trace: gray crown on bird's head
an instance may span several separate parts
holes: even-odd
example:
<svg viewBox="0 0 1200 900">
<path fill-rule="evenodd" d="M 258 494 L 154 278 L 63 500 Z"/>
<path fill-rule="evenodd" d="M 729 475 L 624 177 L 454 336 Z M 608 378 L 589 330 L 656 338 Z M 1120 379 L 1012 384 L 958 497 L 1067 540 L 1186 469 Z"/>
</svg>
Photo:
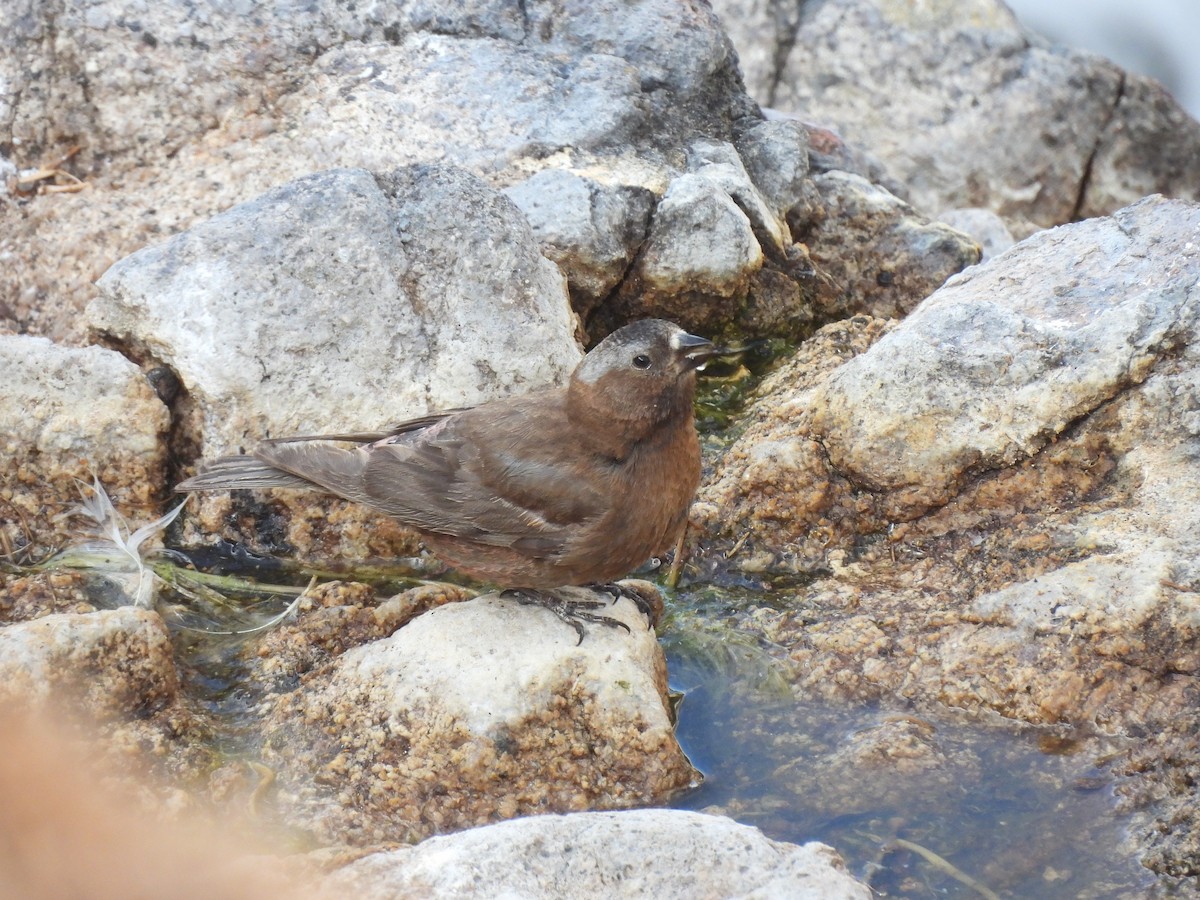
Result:
<svg viewBox="0 0 1200 900">
<path fill-rule="evenodd" d="M 625 370 L 644 371 L 650 374 L 678 374 L 681 369 L 679 364 L 700 348 L 711 346 L 707 340 L 690 334 L 675 324 L 661 319 L 644 319 L 626 325 L 607 336 L 588 353 L 575 371 L 573 379 L 588 384 L 594 383 L 607 374 Z"/>
</svg>

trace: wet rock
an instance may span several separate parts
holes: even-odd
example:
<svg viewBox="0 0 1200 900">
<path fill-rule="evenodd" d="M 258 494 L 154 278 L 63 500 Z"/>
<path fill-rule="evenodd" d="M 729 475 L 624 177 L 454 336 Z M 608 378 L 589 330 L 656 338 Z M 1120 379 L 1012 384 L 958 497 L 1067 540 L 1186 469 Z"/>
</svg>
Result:
<svg viewBox="0 0 1200 900">
<path fill-rule="evenodd" d="M 39 618 L 54 613 L 82 613 L 95 612 L 98 608 L 95 587 L 87 576 L 81 573 L 55 572 L 38 572 L 23 575 L 13 574 L 0 574 L 0 623 L 21 622 Z"/>
<path fill-rule="evenodd" d="M 864 504 L 853 505 L 848 485 L 834 473 L 823 449 L 811 433 L 814 391 L 839 367 L 867 349 L 895 326 L 887 320 L 860 316 L 822 327 L 758 387 L 757 399 L 745 413 L 746 428 L 717 461 L 713 472 L 701 485 L 691 518 L 713 532 L 749 539 L 737 556 L 738 568 L 758 568 L 760 563 L 802 569 L 824 565 L 824 555 L 832 540 L 855 528 L 857 518 L 865 513 Z M 755 551 L 760 544 L 774 548 L 758 558 Z"/>
<path fill-rule="evenodd" d="M 760 831 L 722 817 L 666 809 L 531 817 L 429 839 L 415 847 L 371 854 L 334 873 L 328 886 L 366 898 L 380 898 L 417 893 L 431 897 L 477 897 L 582 898 L 611 895 L 614 883 L 647 896 L 786 897 L 806 900 L 871 897 L 871 891 L 847 873 L 842 861 L 832 849 L 816 842 L 800 845 L 768 840 Z"/>
<path fill-rule="evenodd" d="M 212 760 L 201 742 L 209 737 L 206 727 L 180 702 L 180 682 L 170 637 L 162 620 L 155 612 L 128 607 L 85 613 L 52 613 L 36 619 L 0 627 L 0 702 L 43 712 L 68 713 L 100 728 L 104 737 L 98 755 L 122 761 L 127 767 L 132 759 L 147 768 L 178 777 L 196 777 Z"/>
<path fill-rule="evenodd" d="M 98 476 L 122 511 L 133 517 L 157 518 L 166 465 L 165 439 L 169 415 L 137 367 L 117 353 L 98 347 L 66 348 L 34 336 L 0 335 L 0 371 L 4 372 L 5 386 L 0 398 L 0 551 L 14 561 L 36 559 L 69 538 L 75 528 L 64 514 L 80 502 L 80 483 L 89 484 Z"/>
<path fill-rule="evenodd" d="M 297 180 L 118 263 L 100 281 L 102 295 L 88 309 L 92 323 L 134 356 L 168 366 L 187 395 L 176 406 L 178 427 L 188 435 L 191 455 L 209 457 L 250 447 L 269 436 L 375 430 L 434 409 L 454 408 L 564 380 L 580 357 L 562 276 L 540 253 L 526 221 L 508 200 L 462 169 L 412 166 L 378 178 L 360 170 L 336 170 Z M 195 502 L 201 534 L 254 540 L 257 550 L 359 557 L 412 555 L 414 545 L 408 534 L 386 518 L 342 503 L 318 518 L 311 511 L 329 502 L 286 491 L 262 501 L 208 495 Z"/>
<path fill-rule="evenodd" d="M 304 594 L 295 611 L 296 620 L 274 627 L 253 645 L 250 677 L 262 689 L 278 692 L 294 688 L 301 677 L 354 647 L 389 636 L 414 618 L 439 605 L 469 599 L 473 592 L 453 585 L 433 583 L 416 587 L 381 601 L 368 585 L 352 582 L 328 582 Z"/>
<path fill-rule="evenodd" d="M 491 595 L 441 606 L 412 621 L 390 637 L 343 653 L 331 665 L 305 675 L 297 690 L 274 701 L 266 719 L 266 760 L 279 770 L 281 815 L 325 839 L 361 843 L 412 839 L 520 815 L 660 803 L 697 777 L 675 741 L 667 709 L 665 664 L 652 632 L 630 601 L 622 601 L 601 611 L 625 623 L 630 631 L 591 624 L 579 645 L 575 631 L 548 611 Z"/>
<path fill-rule="evenodd" d="M 52 695 L 70 695 L 95 715 L 108 716 L 124 711 L 151 711 L 176 699 L 179 687 L 169 637 L 161 618 L 153 612 L 126 607 L 86 614 L 53 614 L 0 629 L 0 666 L 4 666 L 0 682 L 7 698 L 21 697 L 27 700 L 43 702 Z M 105 651 L 101 667 L 97 670 L 93 658 L 99 648 Z"/>
<path fill-rule="evenodd" d="M 1154 81 L 1124 72 L 1098 56 L 1050 45 L 1023 29 L 1006 6 L 994 0 L 944 6 L 915 7 L 878 0 L 844 0 L 800 7 L 721 0 L 714 5 L 739 49 L 749 91 L 762 104 L 834 126 L 845 138 L 883 160 L 891 176 L 905 186 L 904 198 L 924 213 L 959 207 L 986 207 L 1007 218 L 1017 237 L 1080 217 L 1108 214 L 1153 192 L 1200 200 L 1200 127 Z"/>
<path fill-rule="evenodd" d="M 795 237 L 809 246 L 815 275 L 813 304 L 820 319 L 831 320 L 862 313 L 884 317 L 902 317 L 943 284 L 948 277 L 980 261 L 981 249 L 971 238 L 942 223 L 930 221 L 887 190 L 856 175 L 834 171 L 815 176 L 813 203 L 793 209 L 788 219 Z"/>
<path fill-rule="evenodd" d="M 694 509 L 699 519 L 727 530 L 733 566 L 765 579 L 802 571 L 810 577 L 789 591 L 788 611 L 759 610 L 744 626 L 786 649 L 801 688 L 818 696 L 858 700 L 897 697 L 920 708 L 952 707 L 979 717 L 1079 728 L 1085 745 L 1120 774 L 1116 787 L 1131 807 L 1145 803 L 1137 838 L 1140 854 L 1162 874 L 1190 873 L 1196 819 L 1186 773 L 1196 769 L 1193 751 L 1200 697 L 1197 603 L 1200 478 L 1193 451 L 1200 424 L 1200 345 L 1197 341 L 1200 206 L 1152 197 L 1113 216 L 1044 232 L 955 279 L 891 329 L 862 318 L 820 331 L 796 364 L 776 372 L 766 389 L 779 392 L 752 408 L 750 426 L 722 460 Z"/>
</svg>

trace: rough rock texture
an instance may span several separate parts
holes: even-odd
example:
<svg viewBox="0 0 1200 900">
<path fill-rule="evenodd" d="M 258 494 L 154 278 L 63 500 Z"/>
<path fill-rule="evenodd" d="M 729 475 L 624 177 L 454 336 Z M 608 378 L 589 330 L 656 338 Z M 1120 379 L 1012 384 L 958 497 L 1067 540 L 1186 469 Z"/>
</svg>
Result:
<svg viewBox="0 0 1200 900">
<path fill-rule="evenodd" d="M 119 262 L 99 281 L 103 293 L 87 310 L 93 324 L 137 359 L 168 366 L 182 386 L 183 400 L 175 405 L 182 455 L 211 457 L 248 448 L 270 436 L 374 430 L 432 410 L 454 408 L 563 381 L 580 358 L 564 282 L 558 270 L 541 255 L 526 221 L 508 200 L 465 170 L 417 165 L 378 177 L 361 170 L 335 170 L 297 180 Z M 413 553 L 408 534 L 383 517 L 340 502 L 316 516 L 314 496 L 282 491 L 265 500 L 206 495 L 193 504 L 201 533 L 252 542 L 260 550 L 358 558 Z"/>
<path fill-rule="evenodd" d="M 176 699 L 179 686 L 167 631 L 159 615 L 149 611 L 124 607 L 87 614 L 55 614 L 0 629 L 0 680 L 7 698 L 20 697 L 34 701 L 44 701 L 53 694 L 79 694 L 78 702 L 104 716 L 140 710 L 151 711 Z M 99 669 L 91 657 L 104 647 L 109 657 Z"/>
<path fill-rule="evenodd" d="M 103 294 L 87 310 L 91 324 L 139 355 L 171 366 L 194 406 L 200 451 L 214 456 L 269 436 L 376 428 L 435 409 L 458 407 L 564 380 L 580 358 L 562 276 L 540 253 L 526 222 L 509 202 L 474 176 L 456 168 L 417 166 L 379 177 L 361 170 L 334 170 L 294 181 L 119 262 L 98 282 Z"/>
<path fill-rule="evenodd" d="M 872 893 L 848 874 L 833 849 L 818 843 L 796 845 L 769 840 L 758 830 L 721 817 L 665 809 L 536 816 L 430 839 L 414 847 L 371 854 L 333 873 L 327 887 L 365 899 L 417 895 L 433 898 L 591 898 L 619 894 L 623 896 L 789 898 L 796 900 L 868 899 Z"/>
<path fill-rule="evenodd" d="M 973 239 L 942 223 L 929 221 L 892 193 L 858 175 L 833 170 L 814 177 L 812 201 L 792 209 L 788 218 L 794 237 L 810 247 L 813 272 L 813 306 L 819 320 L 835 320 L 863 312 L 882 317 L 902 317 L 944 283 L 946 278 L 980 261 L 981 249 Z"/>
<path fill-rule="evenodd" d="M 578 647 L 574 630 L 549 611 L 492 595 L 441 606 L 410 622 L 390 637 L 344 653 L 329 666 L 307 673 L 298 689 L 276 700 L 267 717 L 265 758 L 279 773 L 281 814 L 327 841 L 371 842 L 414 839 L 523 814 L 643 805 L 661 802 L 697 777 L 675 741 L 667 709 L 665 663 L 653 633 L 629 600 L 602 611 L 625 623 L 630 630 L 591 624 Z"/>
<path fill-rule="evenodd" d="M 569 171 L 555 168 L 543 170 L 504 191 L 527 217 L 546 255 L 558 264 L 568 279 L 573 309 L 586 319 L 622 280 L 636 252 L 646 237 L 653 201 L 651 190 L 634 185 L 605 185 Z"/>
<path fill-rule="evenodd" d="M 302 596 L 295 612 L 296 619 L 273 628 L 251 646 L 252 657 L 249 677 L 258 689 L 278 693 L 295 688 L 301 677 L 354 647 L 387 637 L 419 615 L 439 605 L 472 598 L 472 591 L 452 585 L 433 583 L 416 587 L 381 601 L 369 586 L 360 583 L 335 581 L 323 584 Z"/>
<path fill-rule="evenodd" d="M 1195 284 L 1200 275 L 1200 213 L 1185 204 L 1152 199 L 1083 226 L 1043 231 L 990 265 L 956 277 L 868 353 L 842 367 L 814 394 L 812 431 L 835 467 L 858 484 L 894 494 L 895 515 L 905 517 L 906 506 L 924 507 L 947 500 L 971 470 L 1009 466 L 1032 456 L 1066 427 L 1130 385 L 1143 381 L 1157 361 L 1190 337 L 1200 306 Z"/>
<path fill-rule="evenodd" d="M 90 284 L 111 263 L 145 244 L 301 175 L 337 166 L 385 171 L 410 162 L 458 162 L 504 186 L 550 164 L 628 158 L 635 168 L 670 166 L 696 134 L 729 139 L 734 123 L 756 111 L 742 89 L 730 46 L 707 5 L 658 0 L 580 5 L 464 3 L 437 14 L 424 5 L 351 7 L 324 1 L 299 7 L 257 9 L 250 21 L 256 40 L 246 42 L 247 16 L 211 6 L 133 11 L 120 1 L 67 10 L 27 3 L 7 4 L 0 15 L 0 145 L 9 148 L 18 167 L 55 163 L 71 145 L 85 148 L 64 166 L 89 179 L 90 189 L 78 194 L 44 194 L 22 202 L 0 199 L 0 257 L 14 262 L 13 279 L 2 297 L 18 327 L 64 338 L 82 336 L 76 314 L 93 294 Z"/>
<path fill-rule="evenodd" d="M 88 484 L 97 476 L 123 513 L 136 518 L 156 519 L 165 478 L 168 411 L 137 367 L 117 353 L 97 347 L 81 349 L 57 346 L 44 338 L 0 334 L 0 369 L 4 374 L 4 387 L 0 395 L 0 553 L 37 558 L 68 538 L 74 527 L 64 513 L 80 503 L 80 482 Z"/>
<path fill-rule="evenodd" d="M 790 121 L 765 121 L 744 90 L 731 47 L 707 4 L 654 0 L 576 4 L 472 2 L 435 14 L 418 3 L 397 9 L 313 3 L 300 8 L 254 10 L 255 43 L 245 44 L 246 17 L 213 7 L 138 12 L 106 0 L 80 12 L 31 6 L 0 12 L 0 34 L 11 21 L 18 40 L 0 38 L 0 103 L 0 150 L 12 145 L 19 167 L 43 172 L 0 196 L 0 259 L 11 262 L 13 279 L 0 294 L 0 328 L 39 333 L 74 342 L 86 337 L 77 313 L 94 294 L 91 282 L 127 253 L 301 175 L 334 167 L 360 167 L 378 174 L 408 163 L 455 163 L 501 187 L 512 187 L 547 169 L 555 198 L 542 204 L 524 198 L 549 253 L 567 272 L 578 311 L 590 319 L 602 299 L 616 292 L 618 305 L 587 326 L 594 339 L 632 315 L 672 315 L 697 330 L 716 334 L 736 322 L 741 331 L 801 334 L 812 319 L 808 294 L 813 272 L 807 251 L 778 226 L 805 189 L 812 155 L 809 127 Z M 89 187 L 80 193 L 50 193 L 71 184 L 56 170 L 85 177 Z M 676 178 L 662 217 L 651 212 Z M 131 140 L 128 120 L 152 120 Z M 643 266 L 631 266 L 649 235 Z M 686 272 L 698 277 L 694 286 L 679 281 Z"/>
<path fill-rule="evenodd" d="M 703 490 L 696 516 L 741 541 L 731 565 L 753 573 L 808 572 L 819 577 L 794 589 L 789 611 L 758 610 L 747 625 L 787 650 L 804 690 L 841 698 L 899 697 L 1037 724 L 1066 724 L 1134 742 L 1113 764 L 1126 809 L 1144 809 L 1138 832 L 1143 859 L 1161 873 L 1198 875 L 1194 786 L 1190 786 L 1200 690 L 1200 567 L 1200 477 L 1193 451 L 1200 428 L 1200 242 L 1200 206 L 1152 197 L 1116 215 L 1039 234 L 950 283 L 894 328 L 860 317 L 819 333 L 804 360 L 772 376 L 773 395 L 751 410 L 752 424 L 728 452 Z"/>
<path fill-rule="evenodd" d="M 914 5 L 896 0 L 838 0 L 817 4 L 718 0 L 714 5 L 738 48 L 749 91 L 762 104 L 831 125 L 883 161 L 890 175 L 905 186 L 906 198 L 925 215 L 961 207 L 987 207 L 1008 218 L 1018 236 L 1080 217 L 1107 214 L 1152 192 L 1200 200 L 1200 127 L 1155 82 L 1127 73 L 1100 57 L 1049 45 L 1024 30 L 999 0 Z"/>
<path fill-rule="evenodd" d="M 23 708 L 68 713 L 100 728 L 104 737 L 97 754 L 130 765 L 147 766 L 178 778 L 194 777 L 212 761 L 198 741 L 207 736 L 196 718 L 180 702 L 180 686 L 170 637 L 161 618 L 155 612 L 127 607 L 86 613 L 52 613 L 33 620 L 0 627 L 0 700 Z"/>
</svg>

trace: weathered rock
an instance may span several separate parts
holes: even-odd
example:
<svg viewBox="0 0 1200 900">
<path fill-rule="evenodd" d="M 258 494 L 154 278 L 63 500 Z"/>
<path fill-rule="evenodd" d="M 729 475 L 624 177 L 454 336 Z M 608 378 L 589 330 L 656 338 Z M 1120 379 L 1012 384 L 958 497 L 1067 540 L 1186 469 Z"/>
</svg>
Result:
<svg viewBox="0 0 1200 900">
<path fill-rule="evenodd" d="M 474 595 L 471 591 L 454 585 L 433 583 L 422 585 L 381 601 L 370 587 L 362 583 L 334 581 L 325 583 L 303 595 L 295 609 L 295 620 L 274 627 L 252 646 L 249 678 L 259 689 L 277 693 L 294 688 L 301 677 L 354 647 L 389 636 L 418 615 L 445 603 L 467 600 Z"/>
<path fill-rule="evenodd" d="M 461 169 L 418 166 L 377 177 L 360 170 L 336 170 L 298 180 L 120 262 L 101 279 L 102 295 L 88 309 L 92 323 L 138 358 L 170 366 L 187 396 L 176 408 L 179 427 L 190 433 L 195 453 L 208 457 L 248 447 L 269 436 L 378 429 L 432 409 L 453 408 L 563 380 L 580 358 L 563 278 L 541 254 L 526 221 L 507 199 Z M 274 507 L 232 506 L 226 494 L 196 503 L 202 531 L 232 539 L 258 534 L 259 547 L 330 556 L 410 555 L 411 543 L 394 523 L 358 508 L 336 505 L 330 520 L 313 519 L 314 497 L 290 492 L 273 496 Z"/>
<path fill-rule="evenodd" d="M 759 123 L 740 139 L 755 171 L 753 178 L 732 143 L 699 140 L 689 148 L 689 171 L 672 179 L 655 210 L 647 239 L 628 277 L 597 318 L 610 327 L 628 319 L 648 316 L 669 318 L 695 331 L 715 335 L 731 328 L 743 333 L 800 335 L 812 319 L 812 311 L 802 286 L 812 279 L 812 263 L 805 248 L 794 243 L 785 216 L 813 190 L 806 178 L 808 149 L 805 131 L 795 122 Z M 766 194 L 758 188 L 757 181 L 766 185 Z"/>
<path fill-rule="evenodd" d="M 731 322 L 747 293 L 753 276 L 763 265 L 763 252 L 754 233 L 752 222 L 721 184 L 701 173 L 687 173 L 674 178 L 655 211 L 649 235 L 613 314 L 630 318 L 653 316 L 675 321 L 686 328 L 703 330 L 699 323 Z"/>
<path fill-rule="evenodd" d="M 209 456 L 273 435 L 380 427 L 437 408 L 453 408 L 563 380 L 580 358 L 562 278 L 540 254 L 526 222 L 507 200 L 473 176 L 454 168 L 416 167 L 377 177 L 360 170 L 335 170 L 298 180 L 117 263 L 99 282 L 103 292 L 87 313 L 95 326 L 139 355 L 171 366 L 194 405 L 200 451 Z"/>
<path fill-rule="evenodd" d="M 756 112 L 743 90 L 728 41 L 707 6 L 648 0 L 631 5 L 613 0 L 576 7 L 537 3 L 521 11 L 486 1 L 434 12 L 420 3 L 389 12 L 321 1 L 298 9 L 256 11 L 254 45 L 245 44 L 246 19 L 239 12 L 189 7 L 132 14 L 118 3 L 62 12 L 23 3 L 0 11 L 0 146 L 16 146 L 18 165 L 49 162 L 70 144 L 89 148 L 67 165 L 92 182 L 83 194 L 54 194 L 0 207 L 0 256 L 14 260 L 11 294 L 1 295 L 22 327 L 75 340 L 83 334 L 76 315 L 93 293 L 89 283 L 114 261 L 147 243 L 304 174 L 337 166 L 387 171 L 406 162 L 457 162 L 506 186 L 561 159 L 652 166 L 671 165 L 696 134 L 729 140 L 734 123 Z M 132 141 L 127 121 L 144 119 L 142 105 L 157 112 Z M 61 302 L 52 310 L 39 299 L 52 289 Z"/>
<path fill-rule="evenodd" d="M 944 210 L 936 215 L 937 221 L 973 238 L 982 248 L 981 262 L 998 255 L 1013 246 L 1015 241 L 1007 225 L 1002 218 L 990 210 L 976 207 Z"/>
<path fill-rule="evenodd" d="M 740 133 L 736 139 L 737 150 L 746 171 L 765 202 L 781 219 L 812 191 L 809 179 L 811 149 L 809 129 L 794 120 L 781 119 L 761 122 Z"/>
<path fill-rule="evenodd" d="M 627 624 L 629 631 L 592 624 L 578 647 L 576 633 L 547 610 L 492 596 L 438 607 L 406 625 L 390 637 L 343 653 L 332 665 L 307 675 L 298 690 L 275 701 L 266 721 L 267 758 L 279 773 L 281 811 L 285 818 L 327 839 L 360 843 L 413 839 L 520 815 L 659 803 L 697 777 L 676 743 L 667 710 L 665 662 L 653 634 L 629 600 L 602 611 Z"/>
<path fill-rule="evenodd" d="M 326 884 L 332 889 L 365 899 L 419 894 L 431 898 L 490 898 L 507 895 L 529 898 L 584 898 L 612 895 L 616 884 L 620 893 L 662 897 L 784 897 L 806 900 L 871 897 L 870 891 L 847 873 L 841 860 L 831 848 L 816 842 L 798 845 L 769 840 L 758 830 L 721 817 L 665 809 L 535 816 L 430 839 L 414 847 L 371 854 L 335 872 Z"/>
<path fill-rule="evenodd" d="M 99 728 L 103 736 L 96 755 L 120 761 L 127 769 L 132 763 L 179 778 L 194 778 L 211 764 L 211 755 L 201 742 L 210 736 L 201 722 L 180 701 L 180 684 L 170 636 L 161 618 L 154 612 L 128 606 L 88 613 L 53 613 L 33 620 L 0 627 L 0 702 L 42 713 L 67 713 Z"/>
<path fill-rule="evenodd" d="M 177 699 L 179 686 L 169 636 L 161 618 L 154 612 L 127 607 L 84 614 L 51 614 L 35 620 L 0 628 L 0 682 L 5 698 L 45 703 L 48 698 L 69 698 L 86 708 L 91 715 L 107 718 L 122 713 L 151 712 Z M 102 649 L 103 655 L 99 662 L 95 656 Z"/>
<path fill-rule="evenodd" d="M 634 185 L 605 185 L 563 169 L 546 169 L 504 191 L 527 217 L 547 256 L 559 265 L 569 281 L 572 307 L 585 320 L 622 280 L 631 261 L 646 236 L 654 198 L 650 190 Z"/>
<path fill-rule="evenodd" d="M 992 263 L 955 278 L 870 351 L 838 370 L 814 397 L 812 431 L 835 467 L 856 483 L 895 494 L 896 515 L 946 501 L 970 470 L 1008 466 L 1031 456 L 1071 424 L 1149 373 L 1157 360 L 1177 346 L 1195 326 L 1200 296 L 1194 289 L 1200 274 L 1200 207 L 1152 198 L 1106 219 L 1040 233 Z"/>
<path fill-rule="evenodd" d="M 861 313 L 885 317 L 902 317 L 944 283 L 946 278 L 979 261 L 981 249 L 971 238 L 939 222 L 931 222 L 887 190 L 856 175 L 834 171 L 815 176 L 813 204 L 794 208 L 789 219 L 794 236 L 809 245 L 815 278 L 813 306 L 821 319 L 836 319 Z"/>
<path fill-rule="evenodd" d="M 0 398 L 0 553 L 17 553 L 19 557 L 38 558 L 64 541 L 74 532 L 74 524 L 63 514 L 80 502 L 80 486 L 98 477 L 121 510 L 132 518 L 158 518 L 158 505 L 165 479 L 168 412 L 137 367 L 117 353 L 97 347 L 65 348 L 38 337 L 0 335 L 0 371 L 4 372 L 5 386 Z"/>
<path fill-rule="evenodd" d="M 846 0 L 797 6 L 720 0 L 714 5 L 739 49 L 748 88 L 760 103 L 835 126 L 847 139 L 879 157 L 908 192 L 903 196 L 924 214 L 957 207 L 987 207 L 1007 218 L 1018 236 L 1079 217 L 1111 213 L 1151 192 L 1200 200 L 1200 127 L 1154 82 L 1125 72 L 1098 56 L 1051 46 L 1023 29 L 1008 8 L 995 0 L 978 0 L 963 4 L 916 6 L 884 0 Z"/>
<path fill-rule="evenodd" d="M 801 688 L 818 696 L 861 699 L 888 697 L 1040 725 L 1071 725 L 1104 737 L 1084 744 L 1110 760 L 1127 807 L 1145 806 L 1137 833 L 1142 858 L 1161 873 L 1194 875 L 1197 817 L 1187 775 L 1200 767 L 1194 756 L 1200 698 L 1200 565 L 1200 475 L 1193 448 L 1200 429 L 1200 242 L 1200 206 L 1151 197 L 1115 215 L 1045 232 L 955 279 L 894 328 L 862 318 L 826 328 L 796 363 L 772 375 L 773 396 L 753 408 L 750 426 L 722 460 L 693 512 L 740 542 L 731 564 L 750 572 L 803 570 L 819 577 L 792 592 L 789 612 L 760 609 L 744 625 L 786 649 Z"/>
</svg>

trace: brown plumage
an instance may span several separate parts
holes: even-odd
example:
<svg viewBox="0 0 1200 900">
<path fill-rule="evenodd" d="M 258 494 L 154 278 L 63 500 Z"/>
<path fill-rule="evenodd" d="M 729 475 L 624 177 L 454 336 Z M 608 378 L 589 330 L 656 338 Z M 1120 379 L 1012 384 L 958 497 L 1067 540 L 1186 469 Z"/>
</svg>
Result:
<svg viewBox="0 0 1200 900">
<path fill-rule="evenodd" d="M 700 456 L 692 409 L 696 368 L 718 353 L 709 342 L 662 320 L 641 320 L 617 330 L 588 353 L 573 373 L 568 385 L 411 420 L 386 433 L 289 438 L 265 442 L 249 456 L 221 457 L 175 488 L 179 491 L 270 487 L 320 489 L 384 512 L 420 532 L 431 550 L 450 565 L 473 577 L 529 593 L 562 586 L 609 582 L 625 575 L 672 543 L 682 529 L 700 474 Z M 327 441 L 349 440 L 362 445 L 350 449 Z"/>
</svg>

